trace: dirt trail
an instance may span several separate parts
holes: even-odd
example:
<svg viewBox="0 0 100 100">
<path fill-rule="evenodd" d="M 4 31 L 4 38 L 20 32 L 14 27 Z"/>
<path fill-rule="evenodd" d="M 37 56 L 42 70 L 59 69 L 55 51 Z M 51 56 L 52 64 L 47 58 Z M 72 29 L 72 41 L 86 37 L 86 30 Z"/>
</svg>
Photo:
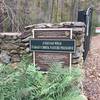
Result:
<svg viewBox="0 0 100 100">
<path fill-rule="evenodd" d="M 86 60 L 84 68 L 85 68 L 85 75 L 86 75 L 83 85 L 84 83 L 84 87 L 87 97 L 88 95 L 88 100 L 100 100 L 100 35 L 96 35 L 98 36 L 95 36 L 92 38 L 90 51 L 88 55 L 87 60 Z"/>
</svg>

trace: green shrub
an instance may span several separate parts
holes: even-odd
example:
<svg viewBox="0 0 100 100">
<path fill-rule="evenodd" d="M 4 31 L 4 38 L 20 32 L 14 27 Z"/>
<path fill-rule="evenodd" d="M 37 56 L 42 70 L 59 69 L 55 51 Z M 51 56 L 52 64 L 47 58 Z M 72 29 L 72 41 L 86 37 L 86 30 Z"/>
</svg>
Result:
<svg viewBox="0 0 100 100">
<path fill-rule="evenodd" d="M 19 64 L 18 65 L 16 69 L 11 68 L 10 66 L 1 64 L 0 67 L 0 100 L 86 100 L 82 94 L 81 96 L 81 91 L 79 88 L 79 83 L 82 78 L 82 70 L 78 68 L 72 68 L 72 73 L 71 75 L 69 69 L 65 68 L 63 69 L 61 64 L 52 64 L 52 65 L 50 69 L 47 74 L 44 75 L 41 71 L 37 71 L 34 65 L 29 63 L 27 60 L 23 59 L 21 63 Z"/>
</svg>

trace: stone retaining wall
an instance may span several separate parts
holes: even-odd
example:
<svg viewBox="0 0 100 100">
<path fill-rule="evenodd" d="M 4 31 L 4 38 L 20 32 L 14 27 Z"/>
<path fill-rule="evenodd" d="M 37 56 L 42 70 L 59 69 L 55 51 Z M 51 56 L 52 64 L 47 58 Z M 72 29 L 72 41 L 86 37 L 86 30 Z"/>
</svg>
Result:
<svg viewBox="0 0 100 100">
<path fill-rule="evenodd" d="M 21 33 L 0 33 L 0 62 L 7 63 L 15 63 L 20 61 L 22 56 L 25 54 L 29 53 L 32 54 L 29 50 L 29 39 L 32 38 L 32 29 L 35 28 L 73 28 L 73 39 L 77 40 L 76 41 L 76 51 L 73 55 L 72 61 L 74 62 L 71 62 L 75 65 L 82 65 L 83 63 L 83 50 L 84 52 L 83 46 L 85 31 L 85 27 L 84 23 L 78 22 L 65 22 L 61 23 L 55 24 L 46 23 L 31 25 L 30 25 L 26 27 L 25 28 L 25 32 Z"/>
</svg>

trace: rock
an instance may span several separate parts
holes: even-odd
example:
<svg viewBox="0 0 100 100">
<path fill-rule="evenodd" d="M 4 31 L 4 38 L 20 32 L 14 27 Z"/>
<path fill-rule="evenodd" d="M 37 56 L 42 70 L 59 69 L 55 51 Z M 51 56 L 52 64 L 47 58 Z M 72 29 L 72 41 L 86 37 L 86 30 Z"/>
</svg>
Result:
<svg viewBox="0 0 100 100">
<path fill-rule="evenodd" d="M 78 27 L 85 27 L 85 24 L 82 22 L 61 22 L 60 25 L 64 25 L 71 26 L 72 25 Z"/>
<path fill-rule="evenodd" d="M 84 34 L 85 30 L 85 28 L 75 27 L 73 29 L 74 32 L 78 32 L 76 33 L 78 34 L 81 35 L 79 34 Z"/>
<path fill-rule="evenodd" d="M 11 61 L 12 62 L 14 63 L 15 62 L 20 62 L 21 59 L 19 55 L 17 54 L 13 55 L 12 54 Z"/>
<path fill-rule="evenodd" d="M 57 24 L 55 24 L 51 27 L 56 28 L 62 28 L 62 26 Z"/>
<path fill-rule="evenodd" d="M 23 27 L 27 30 L 31 29 L 29 28 L 34 28 L 36 26 L 34 25 L 30 25 Z"/>
<path fill-rule="evenodd" d="M 32 31 L 25 31 L 27 32 L 23 32 L 19 38 L 22 39 L 24 39 L 30 36 L 32 36 Z"/>
<path fill-rule="evenodd" d="M 13 39 L 13 36 L 8 36 L 6 34 L 4 39 L 7 41 L 9 41 Z"/>
<path fill-rule="evenodd" d="M 53 25 L 54 24 L 48 23 L 45 25 L 47 28 L 51 28 Z"/>
<path fill-rule="evenodd" d="M 78 64 L 79 63 L 79 59 L 73 59 L 72 62 L 72 64 Z"/>
<path fill-rule="evenodd" d="M 84 49 L 82 44 L 81 46 L 76 48 L 76 51 L 82 53 L 84 52 Z"/>
<path fill-rule="evenodd" d="M 15 34 L 13 37 L 14 40 L 18 39 L 18 38 Z"/>
<path fill-rule="evenodd" d="M 2 40 L 5 36 L 4 34 L 3 36 L 0 32 L 0 37 Z"/>
<path fill-rule="evenodd" d="M 43 23 L 35 25 L 35 28 L 46 28 L 46 27 L 45 23 Z"/>
<path fill-rule="evenodd" d="M 0 35 L 11 36 L 19 36 L 23 33 L 11 32 L 2 32 L 4 33 L 0 33 Z"/>
<path fill-rule="evenodd" d="M 25 43 L 25 46 L 29 46 L 29 43 Z"/>
<path fill-rule="evenodd" d="M 3 50 L 14 50 L 18 49 L 19 46 L 11 43 L 10 42 L 8 43 L 2 43 L 1 48 Z"/>
<path fill-rule="evenodd" d="M 72 56 L 75 60 L 76 59 L 80 57 L 80 52 L 76 51 Z"/>
<path fill-rule="evenodd" d="M 21 39 L 17 38 L 19 39 L 14 40 L 16 44 L 17 43 L 21 43 Z"/>
<path fill-rule="evenodd" d="M 22 50 L 18 53 L 23 54 L 27 53 L 24 51 L 26 50 Z"/>
<path fill-rule="evenodd" d="M 79 47 L 82 45 L 83 41 L 80 40 L 76 40 L 76 46 Z"/>
<path fill-rule="evenodd" d="M 76 37 L 79 39 L 84 39 L 85 34 L 78 34 Z"/>
<path fill-rule="evenodd" d="M 20 50 L 25 50 L 25 47 L 20 47 Z"/>
<path fill-rule="evenodd" d="M 22 43 L 22 42 L 18 45 L 21 47 L 25 47 L 25 43 Z"/>
<path fill-rule="evenodd" d="M 10 53 L 13 54 L 17 54 L 19 52 L 16 50 L 11 50 Z"/>
<path fill-rule="evenodd" d="M 0 37 L 0 45 L 2 43 L 2 39 Z"/>
<path fill-rule="evenodd" d="M 22 40 L 22 42 L 29 42 L 29 39 L 33 37 L 31 36 L 28 37 Z"/>
<path fill-rule="evenodd" d="M 7 64 L 11 62 L 11 57 L 9 56 L 7 51 L 1 51 L 0 58 L 1 62 Z"/>
<path fill-rule="evenodd" d="M 28 53 L 29 53 L 30 49 L 28 48 L 27 47 L 25 51 Z"/>
</svg>

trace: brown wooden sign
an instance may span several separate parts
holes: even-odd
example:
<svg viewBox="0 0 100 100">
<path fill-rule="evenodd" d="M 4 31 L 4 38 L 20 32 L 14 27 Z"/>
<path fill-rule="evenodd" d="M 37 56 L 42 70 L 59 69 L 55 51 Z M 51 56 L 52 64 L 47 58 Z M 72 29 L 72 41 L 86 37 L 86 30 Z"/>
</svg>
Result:
<svg viewBox="0 0 100 100">
<path fill-rule="evenodd" d="M 63 64 L 63 65 L 70 66 L 71 64 L 71 57 L 70 52 L 71 54 L 70 50 L 68 53 L 67 51 L 63 52 L 49 52 L 45 51 L 47 52 L 43 51 L 44 52 L 40 51 L 37 51 L 37 50 L 33 52 L 33 63 L 37 65 L 38 70 L 40 70 L 44 71 L 48 70 L 48 69 L 50 65 L 51 64 L 55 62 L 59 62 Z M 44 29 L 34 29 L 32 30 L 33 34 L 33 38 L 36 40 L 46 40 L 53 44 L 54 40 L 57 41 L 57 40 L 61 41 L 60 40 L 62 41 L 67 39 L 68 40 L 72 39 L 72 29 L 68 28 L 69 29 L 65 28 L 48 29 L 50 28 L 46 29 L 48 28 Z M 74 42 L 74 48 L 75 46 L 75 40 Z M 35 46 L 36 48 L 39 46 Z M 75 52 L 75 47 L 74 50 Z M 35 42 L 34 40 L 33 42 Z"/>
<path fill-rule="evenodd" d="M 47 71 L 50 65 L 51 64 L 55 62 L 59 62 L 63 64 L 64 65 L 69 65 L 70 59 L 69 60 L 70 55 L 66 53 L 46 53 L 40 52 L 36 52 L 35 55 L 36 58 L 35 59 L 36 61 L 35 62 L 38 67 L 38 69 L 43 71 Z"/>
<path fill-rule="evenodd" d="M 66 28 L 63 28 L 59 29 L 35 29 L 33 30 L 34 38 L 39 39 L 69 39 L 70 37 L 70 30 L 64 29 Z"/>
</svg>

